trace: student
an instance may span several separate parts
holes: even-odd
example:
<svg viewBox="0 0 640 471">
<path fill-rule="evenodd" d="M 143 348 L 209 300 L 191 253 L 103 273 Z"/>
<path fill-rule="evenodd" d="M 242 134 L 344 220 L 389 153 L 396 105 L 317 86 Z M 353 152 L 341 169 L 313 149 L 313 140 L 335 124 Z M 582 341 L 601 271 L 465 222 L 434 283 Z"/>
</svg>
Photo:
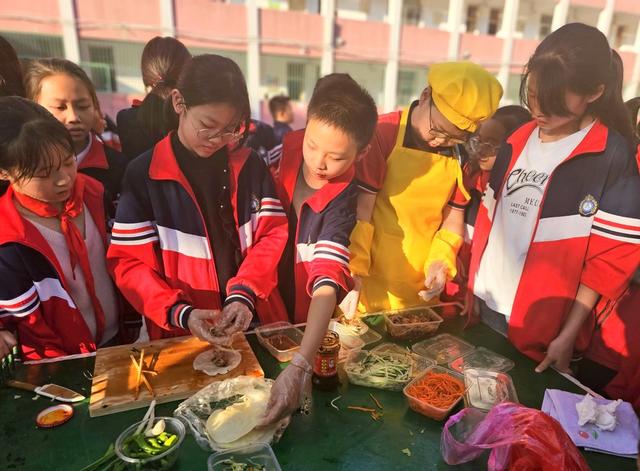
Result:
<svg viewBox="0 0 640 471">
<path fill-rule="evenodd" d="M 167 98 L 176 84 L 182 68 L 191 55 L 183 43 L 172 37 L 162 37 L 156 36 L 147 43 L 142 51 L 141 66 L 142 79 L 147 93 L 143 101 L 134 100 L 132 107 L 119 111 L 116 118 L 118 131 L 123 152 L 130 161 L 151 148 L 166 135 L 168 131 L 164 118 L 164 105 Z"/>
<path fill-rule="evenodd" d="M 505 333 L 517 348 L 540 363 L 535 370 L 539 372 L 551 366 L 567 372 L 574 351 L 584 351 L 592 331 L 594 316 L 592 311 L 600 297 L 616 299 L 623 293 L 640 259 L 640 247 L 636 235 L 640 230 L 640 181 L 632 150 L 633 132 L 617 85 L 622 76 L 605 36 L 595 28 L 578 23 L 562 26 L 542 41 L 528 62 L 521 86 L 521 99 L 531 110 L 534 120 L 514 133 L 499 153 L 476 221 L 472 250 L 469 286 L 475 295 L 482 320 L 497 330 Z"/>
<path fill-rule="evenodd" d="M 97 347 L 114 343 L 119 329 L 118 302 L 115 289 L 106 268 L 105 251 L 107 240 L 102 184 L 77 172 L 74 145 L 67 130 L 44 108 L 23 98 L 0 97 L 0 178 L 10 182 L 9 190 L 0 198 L 0 282 L 0 355 L 16 342 L 14 332 L 18 335 L 24 358 L 31 360 L 95 351 Z"/>
<path fill-rule="evenodd" d="M 268 154 L 276 145 L 273 128 L 269 125 L 259 120 L 251 119 L 248 134 L 244 145 L 252 149 L 267 163 L 269 159 Z"/>
<path fill-rule="evenodd" d="M 355 174 L 353 163 L 367 153 L 377 120 L 376 106 L 371 96 L 346 74 L 332 74 L 320 80 L 309 103 L 306 129 L 292 132 L 285 137 L 279 162 L 278 183 L 279 193 L 289 220 L 289 240 L 279 267 L 280 290 L 292 323 L 307 322 L 301 346 L 290 364 L 276 379 L 263 424 L 273 423 L 289 415 L 300 406 L 304 394 L 310 387 L 312 364 L 325 334 L 336 304 L 353 286 L 348 265 L 349 257 L 349 237 L 356 221 L 357 187 L 352 181 Z"/>
<path fill-rule="evenodd" d="M 11 45 L 4 37 L 0 36 L 0 96 L 19 96 L 24 97 L 25 93 L 23 84 L 22 69 L 15 50 Z"/>
<path fill-rule="evenodd" d="M 358 164 L 357 178 L 360 186 L 357 224 L 351 237 L 351 268 L 357 288 L 345 298 L 341 306 L 348 318 L 355 313 L 358 298 L 361 303 L 361 310 L 368 312 L 409 307 L 430 302 L 437 298 L 447 281 L 454 278 L 456 254 L 462 242 L 465 204 L 469 197 L 463 186 L 460 156 L 456 145 L 465 142 L 477 128 L 479 122 L 488 118 L 494 113 L 502 93 L 500 83 L 488 72 L 471 62 L 435 64 L 429 71 L 428 86 L 408 109 L 381 116 L 372 143 L 372 149 Z"/>
<path fill-rule="evenodd" d="M 469 203 L 465 209 L 465 221 L 464 242 L 458 254 L 457 265 L 457 273 L 454 281 L 447 284 L 442 300 L 451 301 L 465 301 L 467 279 L 470 257 L 471 244 L 476 216 L 490 176 L 491 171 L 495 163 L 497 152 L 508 136 L 525 123 L 531 120 L 531 115 L 525 108 L 515 105 L 500 107 L 491 118 L 481 123 L 477 131 L 466 144 L 465 150 L 468 155 L 468 159 L 463 168 L 465 186 L 471 197 Z"/>
<path fill-rule="evenodd" d="M 293 123 L 294 117 L 293 110 L 289 96 L 280 95 L 272 97 L 269 101 L 269 109 L 273 119 L 273 127 L 275 140 L 275 144 L 277 145 L 281 144 L 285 135 L 292 130 L 291 124 Z"/>
<path fill-rule="evenodd" d="M 121 291 L 136 310 L 145 316 L 150 339 L 193 334 L 204 340 L 216 341 L 209 329 L 217 326 L 217 333 L 246 329 L 252 321 L 257 307 L 257 318 L 264 323 L 287 319 L 283 307 L 265 302 L 277 284 L 277 264 L 287 239 L 286 216 L 275 190 L 269 171 L 259 157 L 242 145 L 249 126 L 250 114 L 248 94 L 242 72 L 231 59 L 208 54 L 194 57 L 185 64 L 170 97 L 168 122 L 176 129 L 152 148 L 130 164 L 126 174 L 108 255 L 109 266 Z"/>
<path fill-rule="evenodd" d="M 113 202 L 117 199 L 127 162 L 122 154 L 107 146 L 93 133 L 100 108 L 94 86 L 84 71 L 77 65 L 67 60 L 54 58 L 31 61 L 25 71 L 25 79 L 26 97 L 47 108 L 66 127 L 72 137 L 77 158 L 78 171 L 94 178 L 103 184 L 108 199 Z"/>
</svg>

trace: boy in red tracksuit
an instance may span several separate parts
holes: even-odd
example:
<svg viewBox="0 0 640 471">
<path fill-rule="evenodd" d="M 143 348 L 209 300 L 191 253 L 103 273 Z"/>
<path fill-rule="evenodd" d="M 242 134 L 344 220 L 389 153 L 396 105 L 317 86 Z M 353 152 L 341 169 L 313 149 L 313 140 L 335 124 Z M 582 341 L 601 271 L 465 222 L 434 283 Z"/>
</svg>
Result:
<svg viewBox="0 0 640 471">
<path fill-rule="evenodd" d="M 326 332 L 337 303 L 353 286 L 349 266 L 349 238 L 356 221 L 357 188 L 353 180 L 355 173 L 354 162 L 366 153 L 376 125 L 377 117 L 375 103 L 368 93 L 346 74 L 333 74 L 318 81 L 309 105 L 306 129 L 289 133 L 285 136 L 280 157 L 277 183 L 279 194 L 289 221 L 289 239 L 279 266 L 279 287 L 292 321 L 307 323 L 300 349 L 295 355 L 291 363 L 278 377 L 271 391 L 271 395 L 263 425 L 274 423 L 292 413 L 300 404 L 310 385 L 313 360 Z"/>
</svg>

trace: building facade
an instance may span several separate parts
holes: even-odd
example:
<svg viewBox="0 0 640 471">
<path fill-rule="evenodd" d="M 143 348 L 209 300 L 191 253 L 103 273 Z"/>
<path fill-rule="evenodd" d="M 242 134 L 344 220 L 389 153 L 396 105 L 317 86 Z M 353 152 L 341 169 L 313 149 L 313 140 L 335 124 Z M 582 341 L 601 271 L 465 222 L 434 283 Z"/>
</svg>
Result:
<svg viewBox="0 0 640 471">
<path fill-rule="evenodd" d="M 131 99 L 144 94 L 139 68 L 141 53 L 146 41 L 157 35 L 178 37 L 194 53 L 217 53 L 234 59 L 245 73 L 255 116 L 270 120 L 265 108 L 268 98 L 281 92 L 295 99 L 301 117 L 317 78 L 333 71 L 349 73 L 371 93 L 383 112 L 406 104 L 419 95 L 424 86 L 430 65 L 440 61 L 466 59 L 479 63 L 495 73 L 505 88 L 504 104 L 517 102 L 521 70 L 540 40 L 563 24 L 578 21 L 596 26 L 605 33 L 624 60 L 625 98 L 638 95 L 640 79 L 640 0 L 228 0 L 13 0 L 0 0 L 0 33 L 13 44 L 21 58 L 59 56 L 81 63 L 96 85 L 104 110 L 113 116 L 117 110 L 129 105 Z"/>
</svg>

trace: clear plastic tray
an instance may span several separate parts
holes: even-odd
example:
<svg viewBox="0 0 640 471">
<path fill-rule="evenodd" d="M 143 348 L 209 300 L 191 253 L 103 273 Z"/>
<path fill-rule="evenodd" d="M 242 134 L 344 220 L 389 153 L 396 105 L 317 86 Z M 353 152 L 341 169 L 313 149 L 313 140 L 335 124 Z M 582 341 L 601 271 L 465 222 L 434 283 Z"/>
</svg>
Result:
<svg viewBox="0 0 640 471">
<path fill-rule="evenodd" d="M 380 312 L 384 317 L 387 331 L 392 338 L 399 340 L 413 340 L 422 338 L 436 331 L 444 320 L 430 308 L 425 306 L 412 308 Z"/>
<path fill-rule="evenodd" d="M 360 351 L 354 353 L 349 356 L 345 364 L 344 369 L 349 379 L 350 383 L 362 386 L 396 391 L 400 391 L 412 379 L 414 361 L 410 354 L 400 354 L 392 352 L 386 352 Z M 369 362 L 373 363 L 378 359 L 399 365 L 403 365 L 406 373 L 400 377 L 392 378 L 386 377 L 382 367 L 373 367 L 361 364 L 364 362 Z"/>
<path fill-rule="evenodd" d="M 462 373 L 465 368 L 472 368 L 500 372 L 507 372 L 514 367 L 514 362 L 507 358 L 483 347 L 478 347 L 469 353 L 450 362 L 449 363 L 449 368 Z"/>
<path fill-rule="evenodd" d="M 471 352 L 475 347 L 459 338 L 448 334 L 441 334 L 432 338 L 417 343 L 412 346 L 412 350 L 417 354 L 433 360 L 439 365 L 446 365 L 450 362 Z"/>
<path fill-rule="evenodd" d="M 416 412 L 435 420 L 444 420 L 454 408 L 458 404 L 462 398 L 463 394 L 447 408 L 445 409 L 437 407 L 427 402 L 412 395 L 409 391 L 413 385 L 421 382 L 426 375 L 432 372 L 442 374 L 446 374 L 464 383 L 464 379 L 462 375 L 456 372 L 437 366 L 433 366 L 419 375 L 403 389 L 403 393 L 407 399 L 410 408 Z"/>
<path fill-rule="evenodd" d="M 465 386 L 467 390 L 465 394 L 465 406 L 472 407 L 482 410 L 487 411 L 497 404 L 505 401 L 514 402 L 518 402 L 517 394 L 512 379 L 508 374 L 500 372 L 470 368 L 464 369 L 464 376 Z"/>
<path fill-rule="evenodd" d="M 435 361 L 432 360 L 414 353 L 408 348 L 403 347 L 394 343 L 386 342 L 372 349 L 371 352 L 382 353 L 392 353 L 411 356 L 413 362 L 412 377 L 414 377 L 431 367 L 436 365 Z"/>
<path fill-rule="evenodd" d="M 341 338 L 344 336 L 357 336 L 363 343 L 363 347 L 377 342 L 381 340 L 381 335 L 374 330 L 369 328 L 364 322 L 358 321 L 360 325 L 365 327 L 363 328 L 353 328 L 334 319 L 330 321 L 329 329 L 335 331 Z"/>
<path fill-rule="evenodd" d="M 260 443 L 245 447 L 237 448 L 214 454 L 210 456 L 207 463 L 208 467 L 208 471 L 230 471 L 233 469 L 228 462 L 229 459 L 238 464 L 257 465 L 263 466 L 266 471 L 281 471 L 281 468 L 271 447 L 268 444 Z"/>
<path fill-rule="evenodd" d="M 286 362 L 291 361 L 295 352 L 299 350 L 303 336 L 303 332 L 288 322 L 281 321 L 261 326 L 256 329 L 256 335 L 260 344 L 264 346 L 269 352 L 273 356 L 280 362 Z M 283 336 L 279 338 L 286 342 L 290 342 L 295 345 L 288 348 L 284 346 L 280 348 L 276 345 L 271 344 L 277 336 Z"/>
</svg>

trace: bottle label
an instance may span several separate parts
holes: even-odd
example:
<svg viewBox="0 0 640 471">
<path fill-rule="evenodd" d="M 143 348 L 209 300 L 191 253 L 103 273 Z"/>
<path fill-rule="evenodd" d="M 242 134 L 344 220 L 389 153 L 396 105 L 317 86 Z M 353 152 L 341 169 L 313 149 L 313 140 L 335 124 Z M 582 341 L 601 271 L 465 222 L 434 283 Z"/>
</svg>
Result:
<svg viewBox="0 0 640 471">
<path fill-rule="evenodd" d="M 316 355 L 313 370 L 315 375 L 321 377 L 329 377 L 337 375 L 337 355 L 332 354 L 328 355 Z"/>
</svg>

